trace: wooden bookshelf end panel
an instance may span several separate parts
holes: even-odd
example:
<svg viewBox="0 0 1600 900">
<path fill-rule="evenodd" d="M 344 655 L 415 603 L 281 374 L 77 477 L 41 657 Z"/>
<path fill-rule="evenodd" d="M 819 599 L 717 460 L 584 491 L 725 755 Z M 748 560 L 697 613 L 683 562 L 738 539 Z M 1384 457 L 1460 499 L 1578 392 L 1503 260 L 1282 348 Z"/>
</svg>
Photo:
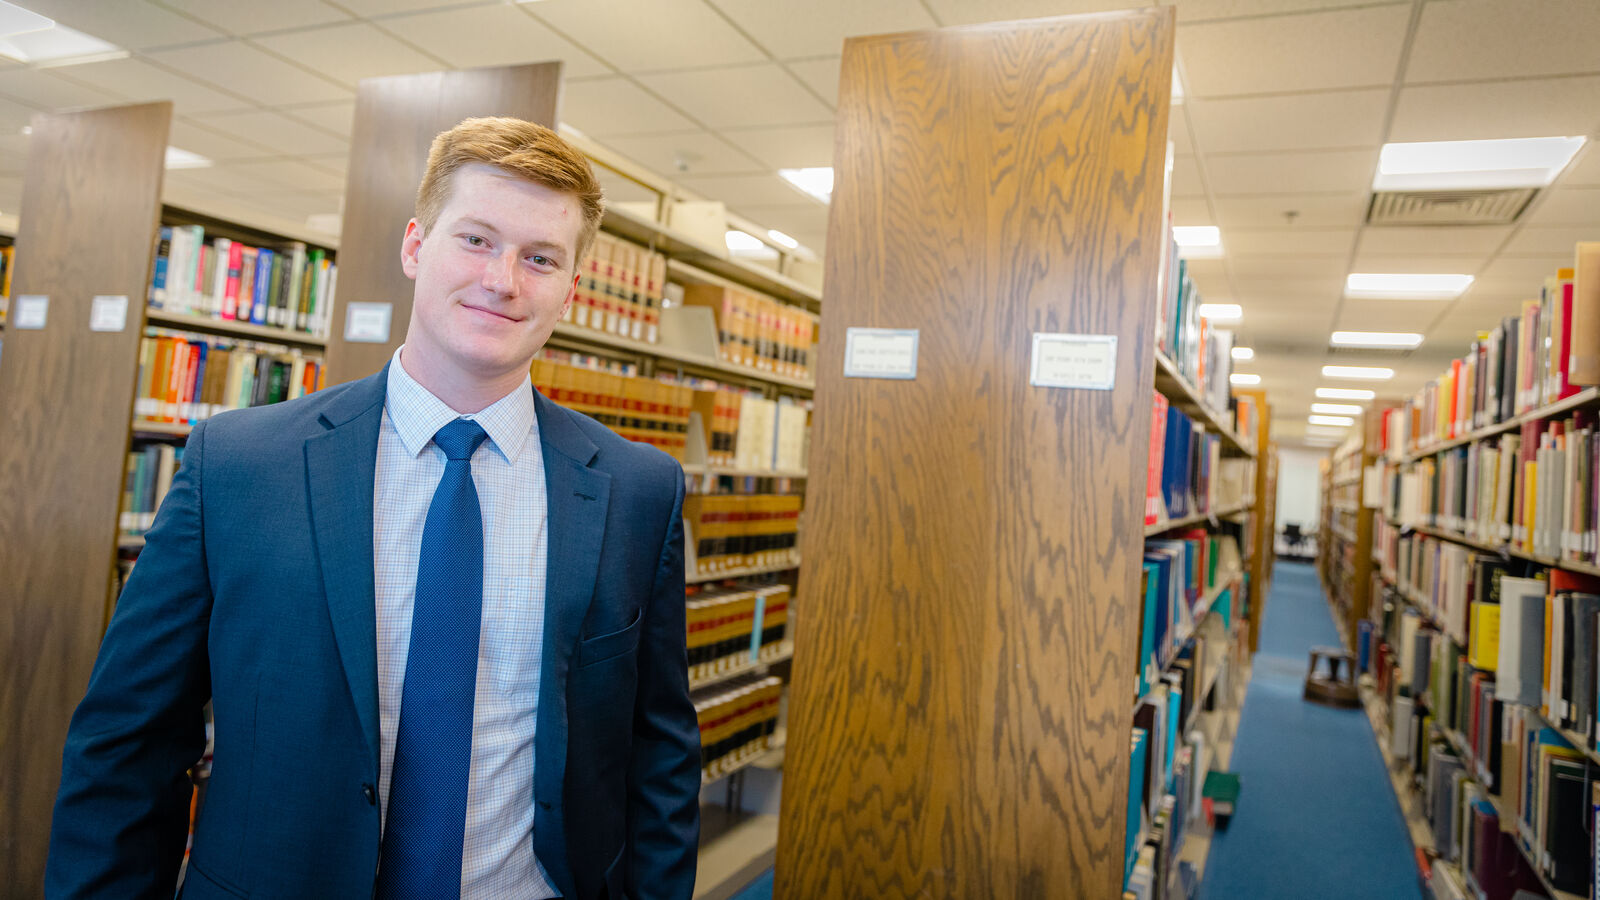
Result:
<svg viewBox="0 0 1600 900">
<path fill-rule="evenodd" d="M 1135 610 L 1154 368 L 1152 332 L 1173 34 L 1169 9 L 850 40 L 844 55 L 829 246 L 862 249 L 829 254 L 803 568 L 808 614 L 799 619 L 775 894 L 782 899 L 850 895 L 868 886 L 878 896 L 1114 896 L 1120 889 L 1129 756 L 1126 697 L 1138 637 Z M 1115 390 L 1055 390 L 1030 386 L 1028 360 L 1034 331 L 1117 335 Z M 910 382 L 842 377 L 845 331 L 854 326 L 921 329 L 918 377 Z"/>
</svg>

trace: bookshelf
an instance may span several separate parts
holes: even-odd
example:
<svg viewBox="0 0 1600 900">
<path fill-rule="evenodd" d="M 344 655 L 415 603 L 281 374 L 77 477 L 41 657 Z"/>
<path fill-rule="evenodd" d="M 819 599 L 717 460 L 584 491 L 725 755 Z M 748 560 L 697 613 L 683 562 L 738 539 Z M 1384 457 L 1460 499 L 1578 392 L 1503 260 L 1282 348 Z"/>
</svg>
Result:
<svg viewBox="0 0 1600 900">
<path fill-rule="evenodd" d="M 1381 400 L 1363 412 L 1349 438 L 1334 450 L 1322 475 L 1321 528 L 1318 544 L 1318 567 L 1325 590 L 1336 611 L 1335 617 L 1348 649 L 1354 651 L 1357 622 L 1367 617 L 1371 607 L 1374 564 L 1374 534 L 1376 510 L 1365 503 L 1370 479 L 1376 478 L 1374 466 L 1379 456 L 1384 406 Z"/>
</svg>

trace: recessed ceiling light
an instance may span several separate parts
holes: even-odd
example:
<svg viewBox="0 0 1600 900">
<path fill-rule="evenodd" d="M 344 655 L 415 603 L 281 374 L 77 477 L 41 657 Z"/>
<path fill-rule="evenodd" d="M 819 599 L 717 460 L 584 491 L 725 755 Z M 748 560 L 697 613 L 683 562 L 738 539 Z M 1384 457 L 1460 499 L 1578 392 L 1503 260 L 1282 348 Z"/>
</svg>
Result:
<svg viewBox="0 0 1600 900">
<path fill-rule="evenodd" d="M 1336 331 L 1331 334 L 1330 343 L 1335 346 L 1370 348 L 1389 348 L 1414 349 L 1422 343 L 1423 335 L 1416 333 Z"/>
<path fill-rule="evenodd" d="M 1231 357 L 1235 360 L 1247 361 L 1253 359 L 1254 355 L 1253 348 L 1241 346 L 1234 346 L 1231 351 Z"/>
<path fill-rule="evenodd" d="M 1193 259 L 1222 257 L 1223 253 L 1219 228 L 1215 226 L 1173 226 L 1173 238 L 1178 245 L 1181 257 Z"/>
<path fill-rule="evenodd" d="M 7 35 L 0 39 L 0 55 L 42 67 L 61 66 L 123 58 L 130 56 L 127 50 L 95 37 L 59 24 L 48 28 Z"/>
<path fill-rule="evenodd" d="M 1382 367 L 1339 366 L 1329 365 L 1322 367 L 1322 373 L 1324 377 L 1366 380 L 1386 380 L 1394 377 L 1394 369 Z"/>
<path fill-rule="evenodd" d="M 1357 415 L 1363 413 L 1363 409 L 1360 405 L 1329 403 L 1312 403 L 1311 408 L 1312 413 L 1335 415 Z"/>
<path fill-rule="evenodd" d="M 1230 374 L 1230 384 L 1235 385 L 1255 385 L 1259 384 L 1261 379 L 1258 374 L 1236 373 Z"/>
<path fill-rule="evenodd" d="M 1413 299 L 1418 300 L 1451 299 L 1459 296 L 1473 283 L 1473 276 L 1464 274 L 1357 273 L 1347 275 L 1345 296 L 1354 299 Z"/>
<path fill-rule="evenodd" d="M 1352 426 L 1355 420 L 1353 418 L 1344 416 L 1334 416 L 1313 414 L 1308 416 L 1308 422 L 1314 425 L 1338 426 L 1345 427 Z"/>
<path fill-rule="evenodd" d="M 165 156 L 165 167 L 169 169 L 191 169 L 212 167 L 212 160 L 194 153 L 174 147 L 168 145 Z"/>
<path fill-rule="evenodd" d="M 832 167 L 809 167 L 796 169 L 780 169 L 778 174 L 801 191 L 826 204 L 831 202 L 831 194 L 833 187 L 834 175 Z"/>
<path fill-rule="evenodd" d="M 768 229 L 767 236 L 777 243 L 790 249 L 795 249 L 799 247 L 799 242 L 790 236 L 778 230 Z"/>
<path fill-rule="evenodd" d="M 1242 317 L 1242 307 L 1238 304 L 1216 303 L 1201 303 L 1197 311 L 1200 316 L 1215 321 L 1239 321 Z"/>
<path fill-rule="evenodd" d="M 1366 389 L 1330 388 L 1316 388 L 1315 393 L 1316 397 L 1323 399 L 1358 400 L 1371 400 L 1375 398 L 1375 391 Z"/>
<path fill-rule="evenodd" d="M 1382 147 L 1378 169 L 1373 184 L 1373 190 L 1417 190 L 1496 189 L 1542 187 L 1551 183 L 1583 145 L 1585 137 L 1561 137 L 1523 138 L 1525 139 L 1391 143 Z"/>
</svg>

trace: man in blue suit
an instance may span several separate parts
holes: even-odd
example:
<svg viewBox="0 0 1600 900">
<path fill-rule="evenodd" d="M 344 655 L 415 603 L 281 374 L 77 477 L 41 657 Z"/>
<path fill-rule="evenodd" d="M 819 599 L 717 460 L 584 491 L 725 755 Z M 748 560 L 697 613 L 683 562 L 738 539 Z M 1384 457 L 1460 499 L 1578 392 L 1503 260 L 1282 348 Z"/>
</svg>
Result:
<svg viewBox="0 0 1600 900">
<path fill-rule="evenodd" d="M 681 468 L 668 457 L 549 402 L 530 388 L 529 364 L 573 299 L 579 264 L 601 218 L 601 193 L 586 159 L 547 128 L 512 119 L 470 119 L 436 138 L 400 258 L 416 289 L 406 341 L 381 373 L 288 403 L 224 414 L 194 427 L 183 461 L 114 615 L 67 739 L 47 873 L 48 897 L 171 897 L 183 857 L 190 791 L 186 772 L 204 749 L 202 707 L 214 701 L 214 766 L 182 888 L 183 898 L 690 898 L 698 831 L 698 730 L 686 680 Z"/>
</svg>

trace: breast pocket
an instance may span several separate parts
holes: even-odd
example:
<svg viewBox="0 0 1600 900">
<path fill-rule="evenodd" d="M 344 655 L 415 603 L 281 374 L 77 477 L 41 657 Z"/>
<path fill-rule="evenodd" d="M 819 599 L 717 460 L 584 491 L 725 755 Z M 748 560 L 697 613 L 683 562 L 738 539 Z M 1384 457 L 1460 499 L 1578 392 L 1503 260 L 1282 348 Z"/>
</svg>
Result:
<svg viewBox="0 0 1600 900">
<path fill-rule="evenodd" d="M 642 629 L 642 607 L 628 626 L 618 631 L 585 639 L 579 644 L 577 666 L 581 668 L 610 659 L 631 653 L 636 649 Z"/>
</svg>

